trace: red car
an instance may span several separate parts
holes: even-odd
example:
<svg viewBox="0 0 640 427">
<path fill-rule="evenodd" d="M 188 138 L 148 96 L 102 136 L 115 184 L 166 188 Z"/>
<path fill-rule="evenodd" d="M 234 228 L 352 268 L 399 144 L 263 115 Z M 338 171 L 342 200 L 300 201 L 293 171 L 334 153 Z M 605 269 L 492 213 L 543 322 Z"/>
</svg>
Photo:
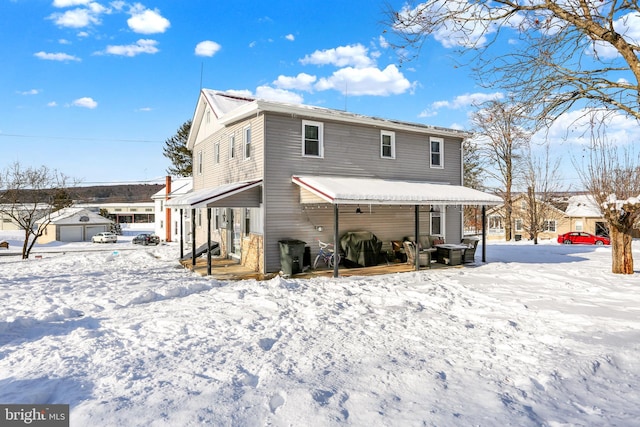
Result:
<svg viewBox="0 0 640 427">
<path fill-rule="evenodd" d="M 589 233 L 583 232 L 579 232 L 575 231 L 573 232 L 569 232 L 564 234 L 558 235 L 558 243 L 565 244 L 585 244 L 606 245 L 610 245 L 610 240 L 608 237 L 598 236 L 593 235 Z"/>
</svg>

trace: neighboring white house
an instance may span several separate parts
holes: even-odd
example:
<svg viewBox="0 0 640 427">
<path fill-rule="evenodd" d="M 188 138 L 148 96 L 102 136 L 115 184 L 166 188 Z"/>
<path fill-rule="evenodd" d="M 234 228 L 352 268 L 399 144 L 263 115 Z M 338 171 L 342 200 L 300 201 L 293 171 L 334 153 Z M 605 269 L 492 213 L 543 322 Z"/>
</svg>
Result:
<svg viewBox="0 0 640 427">
<path fill-rule="evenodd" d="M 100 232 L 108 231 L 113 221 L 89 210 L 82 208 L 72 207 L 59 210 L 51 214 L 49 223 L 44 230 L 44 234 L 38 238 L 38 243 L 45 244 L 53 241 L 68 242 L 91 241 L 91 237 Z M 44 218 L 37 222 L 39 225 L 48 219 Z"/>
<path fill-rule="evenodd" d="M 174 179 L 168 176 L 165 187 L 153 195 L 155 219 L 155 232 L 163 241 L 178 241 L 180 238 L 180 209 L 167 207 L 165 205 L 167 200 L 186 194 L 192 190 L 193 179 L 190 177 L 183 177 Z M 186 233 L 190 232 L 190 223 L 189 218 L 182 217 L 182 226 Z M 169 190 L 167 195 L 167 188 Z"/>
</svg>

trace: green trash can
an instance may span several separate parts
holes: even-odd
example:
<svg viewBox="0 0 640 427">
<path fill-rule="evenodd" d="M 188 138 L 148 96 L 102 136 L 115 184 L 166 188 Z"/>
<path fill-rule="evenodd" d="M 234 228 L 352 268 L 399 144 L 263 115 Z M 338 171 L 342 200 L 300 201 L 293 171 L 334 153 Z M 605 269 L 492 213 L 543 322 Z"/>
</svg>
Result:
<svg viewBox="0 0 640 427">
<path fill-rule="evenodd" d="M 279 240 L 281 267 L 283 274 L 288 276 L 302 272 L 304 254 L 306 242 L 292 239 L 293 240 Z"/>
</svg>

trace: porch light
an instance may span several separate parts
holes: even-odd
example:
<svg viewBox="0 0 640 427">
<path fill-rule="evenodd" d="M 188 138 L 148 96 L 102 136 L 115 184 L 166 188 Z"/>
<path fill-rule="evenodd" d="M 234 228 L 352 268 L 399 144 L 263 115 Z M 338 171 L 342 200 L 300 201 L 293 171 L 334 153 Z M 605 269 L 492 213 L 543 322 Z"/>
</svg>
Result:
<svg viewBox="0 0 640 427">
<path fill-rule="evenodd" d="M 362 211 L 360 207 L 358 206 L 355 212 L 357 214 L 362 214 Z"/>
</svg>

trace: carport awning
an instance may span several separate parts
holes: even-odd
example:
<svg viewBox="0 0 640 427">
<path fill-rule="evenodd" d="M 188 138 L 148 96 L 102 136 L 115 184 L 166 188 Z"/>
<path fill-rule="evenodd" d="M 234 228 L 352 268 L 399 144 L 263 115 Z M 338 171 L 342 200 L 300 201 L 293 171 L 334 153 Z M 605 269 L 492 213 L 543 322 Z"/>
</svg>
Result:
<svg viewBox="0 0 640 427">
<path fill-rule="evenodd" d="M 369 204 L 406 205 L 497 205 L 503 202 L 500 197 L 462 186 L 413 181 L 327 176 L 297 176 L 292 176 L 292 182 L 316 196 L 315 198 L 301 197 L 301 203 L 318 203 L 318 198 L 333 204 Z"/>
<path fill-rule="evenodd" d="M 194 190 L 179 197 L 173 198 L 167 201 L 165 205 L 168 207 L 181 208 L 193 208 L 191 209 L 210 207 L 259 207 L 261 202 L 261 192 L 262 180 L 246 181 L 226 184 L 213 188 Z"/>
</svg>

